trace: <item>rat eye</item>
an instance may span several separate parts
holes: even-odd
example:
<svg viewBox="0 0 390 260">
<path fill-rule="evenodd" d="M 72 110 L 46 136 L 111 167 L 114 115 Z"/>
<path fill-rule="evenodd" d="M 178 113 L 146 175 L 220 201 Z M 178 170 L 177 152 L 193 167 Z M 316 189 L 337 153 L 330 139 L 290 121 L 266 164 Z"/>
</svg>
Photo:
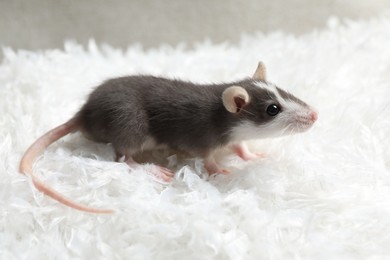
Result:
<svg viewBox="0 0 390 260">
<path fill-rule="evenodd" d="M 280 109 L 278 105 L 274 104 L 270 105 L 269 105 L 266 110 L 267 114 L 271 116 L 276 116 L 280 111 Z"/>
</svg>

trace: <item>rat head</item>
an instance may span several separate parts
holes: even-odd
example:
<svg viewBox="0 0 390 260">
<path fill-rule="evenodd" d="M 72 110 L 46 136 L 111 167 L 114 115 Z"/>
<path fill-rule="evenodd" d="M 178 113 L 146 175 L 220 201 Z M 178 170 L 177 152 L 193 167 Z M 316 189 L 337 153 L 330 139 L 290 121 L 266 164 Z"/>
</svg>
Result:
<svg viewBox="0 0 390 260">
<path fill-rule="evenodd" d="M 317 112 L 311 107 L 304 102 L 287 92 L 266 81 L 266 72 L 264 64 L 261 61 L 252 79 L 240 82 L 225 89 L 222 95 L 222 101 L 227 111 L 231 113 L 234 118 L 236 123 L 231 130 L 231 136 L 235 141 L 250 139 L 262 138 L 278 136 L 295 133 L 303 132 L 309 129 L 317 119 Z"/>
</svg>

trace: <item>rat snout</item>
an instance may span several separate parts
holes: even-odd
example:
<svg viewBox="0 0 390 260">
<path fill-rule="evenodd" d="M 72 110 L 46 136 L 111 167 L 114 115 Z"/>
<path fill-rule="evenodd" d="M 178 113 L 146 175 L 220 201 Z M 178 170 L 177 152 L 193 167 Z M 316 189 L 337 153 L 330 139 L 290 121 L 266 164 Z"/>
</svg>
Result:
<svg viewBox="0 0 390 260">
<path fill-rule="evenodd" d="M 317 122 L 318 117 L 318 113 L 317 112 L 313 110 L 310 114 L 310 119 L 312 122 L 313 124 L 316 120 Z"/>
<path fill-rule="evenodd" d="M 303 112 L 301 109 L 300 113 L 297 113 L 296 117 L 293 117 L 294 122 L 290 125 L 292 127 L 292 131 L 295 132 L 302 132 L 306 131 L 311 128 L 318 118 L 318 112 L 314 109 L 310 108 L 306 108 Z"/>
</svg>

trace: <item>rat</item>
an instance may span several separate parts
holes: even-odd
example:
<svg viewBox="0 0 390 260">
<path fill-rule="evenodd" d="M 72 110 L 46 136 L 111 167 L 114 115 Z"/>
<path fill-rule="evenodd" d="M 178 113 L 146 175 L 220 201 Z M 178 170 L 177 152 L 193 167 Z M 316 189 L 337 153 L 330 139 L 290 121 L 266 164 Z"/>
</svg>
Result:
<svg viewBox="0 0 390 260">
<path fill-rule="evenodd" d="M 197 84 L 185 81 L 152 76 L 140 75 L 120 77 L 107 80 L 92 91 L 84 105 L 70 120 L 48 132 L 33 143 L 27 150 L 21 160 L 19 170 L 30 177 L 36 188 L 50 197 L 70 207 L 83 211 L 94 213 L 110 213 L 114 210 L 89 207 L 73 201 L 46 185 L 33 174 L 33 162 L 51 144 L 65 135 L 79 131 L 86 137 L 97 142 L 111 143 L 115 151 L 117 161 L 124 157 L 124 162 L 132 168 L 141 166 L 132 157 L 138 153 L 160 148 L 169 148 L 179 150 L 204 159 L 204 167 L 210 174 L 230 172 L 220 167 L 214 157 L 219 148 L 229 148 L 245 161 L 257 159 L 262 154 L 250 151 L 244 141 L 253 139 L 273 137 L 307 131 L 318 118 L 316 110 L 296 97 L 267 81 L 265 64 L 260 61 L 253 77 L 228 83 L 216 84 Z M 164 180 L 169 181 L 173 178 L 174 172 L 157 164 L 151 171 Z"/>
</svg>

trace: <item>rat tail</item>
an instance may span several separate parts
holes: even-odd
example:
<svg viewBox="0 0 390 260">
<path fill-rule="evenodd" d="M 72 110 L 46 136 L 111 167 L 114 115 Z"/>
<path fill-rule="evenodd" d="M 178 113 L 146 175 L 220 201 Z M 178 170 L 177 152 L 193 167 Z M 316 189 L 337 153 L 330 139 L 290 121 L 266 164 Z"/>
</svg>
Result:
<svg viewBox="0 0 390 260">
<path fill-rule="evenodd" d="M 38 156 L 42 154 L 47 147 L 62 137 L 72 132 L 79 130 L 79 125 L 77 117 L 76 117 L 63 124 L 51 130 L 36 140 L 28 149 L 23 156 L 20 163 L 19 170 L 22 173 L 28 176 L 30 176 L 36 188 L 48 196 L 61 203 L 78 210 L 93 213 L 112 213 L 114 210 L 103 209 L 99 209 L 86 206 L 73 201 L 65 197 L 39 180 L 38 178 L 34 176 L 32 167 L 34 162 Z"/>
</svg>

